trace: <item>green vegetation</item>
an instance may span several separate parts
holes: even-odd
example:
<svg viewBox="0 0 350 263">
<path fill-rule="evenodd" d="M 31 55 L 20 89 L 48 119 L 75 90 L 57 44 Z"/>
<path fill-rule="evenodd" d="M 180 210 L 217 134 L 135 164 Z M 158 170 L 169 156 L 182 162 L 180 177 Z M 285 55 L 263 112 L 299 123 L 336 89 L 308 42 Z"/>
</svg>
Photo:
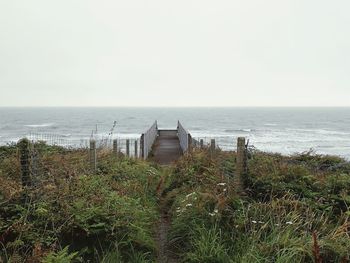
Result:
<svg viewBox="0 0 350 263">
<path fill-rule="evenodd" d="M 157 208 L 156 189 L 160 176 L 159 172 L 147 163 L 125 158 L 116 158 L 107 153 L 101 153 L 98 169 L 94 174 L 89 171 L 86 151 L 71 151 L 39 145 L 42 156 L 40 166 L 40 176 L 45 175 L 40 182 L 34 183 L 32 187 L 26 190 L 21 188 L 20 175 L 20 169 L 16 151 L 10 151 L 6 148 L 0 149 L 3 154 L 0 160 L 0 232 L 1 256 L 3 261 L 16 262 L 85 262 L 89 260 L 93 262 L 113 262 L 117 259 L 123 262 L 147 262 L 155 258 L 155 244 L 153 236 L 153 225 L 158 215 Z"/>
<path fill-rule="evenodd" d="M 244 180 L 246 190 L 244 195 L 237 196 L 232 178 L 224 174 L 232 174 L 229 167 L 234 170 L 234 154 L 219 152 L 212 158 L 204 152 L 198 152 L 181 160 L 175 170 L 173 180 L 166 193 L 173 217 L 171 236 L 171 242 L 186 262 L 322 262 L 348 262 L 350 254 L 350 164 L 337 157 L 319 156 L 310 153 L 289 157 L 258 152 L 251 153 L 251 158 L 248 162 L 249 171 Z"/>
<path fill-rule="evenodd" d="M 35 146 L 40 155 L 36 173 L 38 178 L 33 178 L 33 186 L 22 188 L 18 149 L 16 145 L 0 147 L 0 262 L 156 262 L 159 245 L 157 240 L 159 219 L 165 211 L 171 220 L 168 235 L 168 246 L 177 256 L 179 262 L 350 262 L 350 163 L 338 157 L 316 155 L 311 152 L 290 157 L 253 151 L 249 153 L 248 174 L 244 176 L 244 193 L 237 194 L 233 180 L 235 169 L 235 153 L 217 151 L 214 155 L 205 150 L 196 150 L 191 154 L 187 154 L 172 167 L 159 167 L 154 164 L 121 156 L 117 157 L 106 151 L 99 152 L 98 171 L 90 172 L 87 150 L 71 150 L 39 144 Z"/>
</svg>

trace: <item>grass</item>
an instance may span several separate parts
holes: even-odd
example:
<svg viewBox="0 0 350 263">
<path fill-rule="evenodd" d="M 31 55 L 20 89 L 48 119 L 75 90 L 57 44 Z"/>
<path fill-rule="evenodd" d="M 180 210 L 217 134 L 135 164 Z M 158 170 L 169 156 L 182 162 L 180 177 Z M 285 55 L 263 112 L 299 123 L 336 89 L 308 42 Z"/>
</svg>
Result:
<svg viewBox="0 0 350 263">
<path fill-rule="evenodd" d="M 68 150 L 40 145 L 40 163 L 36 164 L 40 168 L 37 176 L 41 179 L 28 189 L 21 188 L 20 175 L 20 170 L 16 151 L 10 152 L 6 151 L 6 156 L 1 160 L 0 179 L 2 183 L 0 187 L 0 241 L 2 246 L 1 257 L 4 262 L 89 262 L 113 261 L 116 257 L 121 262 L 146 262 L 155 258 L 156 250 L 153 235 L 153 228 L 158 216 L 157 205 L 156 188 L 161 174 L 148 163 L 122 157 L 117 158 L 106 152 L 101 152 L 99 157 L 100 161 L 96 172 L 91 173 L 88 164 L 86 151 L 77 150 Z"/>
<path fill-rule="evenodd" d="M 275 154 L 252 152 L 248 162 L 249 172 L 244 176 L 245 195 L 238 196 L 233 181 L 235 153 L 218 152 L 213 156 L 203 151 L 197 151 L 190 156 L 184 157 L 174 169 L 174 173 L 166 193 L 173 217 L 170 240 L 174 248 L 184 262 L 315 262 L 315 251 L 324 262 L 348 262 L 350 255 L 350 223 L 349 219 L 350 191 L 350 176 L 349 163 L 337 157 L 316 155 L 312 153 L 307 153 L 288 157 Z"/>
<path fill-rule="evenodd" d="M 160 167 L 154 164 L 121 156 L 117 157 L 107 151 L 98 151 L 98 169 L 92 173 L 88 160 L 88 150 L 72 150 L 49 146 L 41 143 L 34 146 L 38 155 L 34 167 L 33 187 L 22 188 L 18 150 L 16 145 L 0 147 L 0 262 L 157 262 L 157 247 L 156 232 L 160 214 L 160 203 L 171 219 L 168 241 L 173 253 L 177 253 L 179 262 L 350 262 L 350 163 L 338 157 L 317 155 L 311 152 L 292 156 L 285 156 L 254 151 L 249 153 L 248 172 L 243 179 L 244 193 L 237 192 L 234 181 L 235 167 L 235 153 L 218 151 L 213 154 L 204 149 L 185 155 L 173 167 Z"/>
</svg>

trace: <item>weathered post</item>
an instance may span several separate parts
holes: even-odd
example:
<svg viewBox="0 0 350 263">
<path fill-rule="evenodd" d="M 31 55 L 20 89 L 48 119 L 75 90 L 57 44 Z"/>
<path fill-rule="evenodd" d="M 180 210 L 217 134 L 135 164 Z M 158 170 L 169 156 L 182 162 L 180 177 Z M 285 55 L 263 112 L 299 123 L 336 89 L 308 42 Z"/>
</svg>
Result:
<svg viewBox="0 0 350 263">
<path fill-rule="evenodd" d="M 138 158 L 138 142 L 139 141 L 135 140 L 134 147 L 134 158 Z"/>
<path fill-rule="evenodd" d="M 144 134 L 142 134 L 140 140 L 140 148 L 141 154 L 140 154 L 142 159 L 145 159 L 144 144 Z"/>
<path fill-rule="evenodd" d="M 204 147 L 204 143 L 203 139 L 200 139 L 200 149 L 203 149 Z"/>
<path fill-rule="evenodd" d="M 245 142 L 245 138 L 243 137 L 239 137 L 237 140 L 237 147 L 236 166 L 236 173 L 234 179 L 235 184 L 238 190 L 241 191 L 243 187 L 242 182 L 242 178 L 246 170 L 245 155 L 246 155 Z"/>
<path fill-rule="evenodd" d="M 30 157 L 29 144 L 30 144 L 28 139 L 24 138 L 25 139 L 21 139 L 18 143 L 20 159 L 21 171 L 21 176 L 22 186 L 25 187 L 30 186 L 31 184 L 30 162 Z"/>
<path fill-rule="evenodd" d="M 129 158 L 130 154 L 130 141 L 128 138 L 126 141 L 126 154 Z"/>
<path fill-rule="evenodd" d="M 113 141 L 113 153 L 114 155 L 118 155 L 118 141 L 119 140 L 115 139 Z"/>
<path fill-rule="evenodd" d="M 187 148 L 188 152 L 190 152 L 192 151 L 192 138 L 190 134 L 187 134 L 187 138 L 188 150 Z"/>
<path fill-rule="evenodd" d="M 210 150 L 211 153 L 214 153 L 216 148 L 216 144 L 215 139 L 211 139 Z"/>
<path fill-rule="evenodd" d="M 97 167 L 97 163 L 96 146 L 96 141 L 94 139 L 90 139 L 90 166 L 93 171 L 96 171 Z"/>
</svg>

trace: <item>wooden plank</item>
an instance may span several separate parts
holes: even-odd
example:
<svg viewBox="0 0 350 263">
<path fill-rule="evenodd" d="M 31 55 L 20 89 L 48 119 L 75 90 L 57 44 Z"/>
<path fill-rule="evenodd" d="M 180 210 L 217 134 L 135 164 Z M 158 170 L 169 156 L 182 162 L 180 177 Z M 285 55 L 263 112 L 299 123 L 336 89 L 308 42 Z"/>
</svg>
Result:
<svg viewBox="0 0 350 263">
<path fill-rule="evenodd" d="M 153 155 L 152 160 L 162 165 L 167 165 L 172 163 L 179 159 L 182 155 L 182 150 L 181 148 L 179 139 L 177 135 L 177 130 L 159 130 L 159 135 L 157 138 L 153 147 Z"/>
</svg>

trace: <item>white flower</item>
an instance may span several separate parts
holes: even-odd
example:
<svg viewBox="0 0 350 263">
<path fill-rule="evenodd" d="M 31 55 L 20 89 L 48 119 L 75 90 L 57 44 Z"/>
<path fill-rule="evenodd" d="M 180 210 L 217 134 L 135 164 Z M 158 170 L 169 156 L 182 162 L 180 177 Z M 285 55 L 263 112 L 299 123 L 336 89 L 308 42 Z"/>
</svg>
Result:
<svg viewBox="0 0 350 263">
<path fill-rule="evenodd" d="M 187 198 L 195 194 L 195 192 L 193 192 L 187 195 L 186 194 L 186 198 Z"/>
<path fill-rule="evenodd" d="M 218 209 L 215 209 L 214 212 L 215 213 L 217 214 L 218 213 Z"/>
<path fill-rule="evenodd" d="M 225 183 L 219 183 L 216 185 L 221 186 L 225 186 L 227 184 Z"/>
<path fill-rule="evenodd" d="M 257 222 L 258 221 L 252 220 L 252 223 L 256 224 Z"/>
</svg>

